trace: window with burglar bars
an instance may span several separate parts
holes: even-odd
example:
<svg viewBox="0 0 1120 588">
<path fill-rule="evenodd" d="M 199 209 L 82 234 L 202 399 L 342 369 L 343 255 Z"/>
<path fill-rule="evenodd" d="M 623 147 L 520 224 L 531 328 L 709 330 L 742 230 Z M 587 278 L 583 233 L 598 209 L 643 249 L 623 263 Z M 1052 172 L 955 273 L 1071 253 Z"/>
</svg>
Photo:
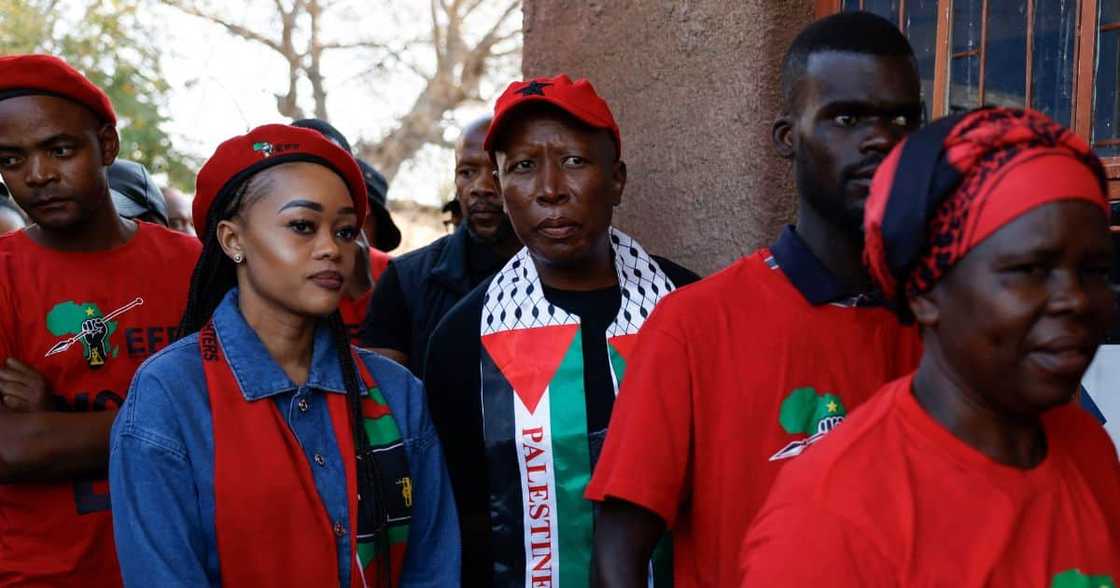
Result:
<svg viewBox="0 0 1120 588">
<path fill-rule="evenodd" d="M 1087 138 L 1107 165 L 1113 199 L 1120 199 L 1120 0 L 817 0 L 817 14 L 822 16 L 843 10 L 867 10 L 895 22 L 910 40 L 918 60 L 926 120 L 984 105 L 1029 107 L 1043 112 Z"/>
</svg>

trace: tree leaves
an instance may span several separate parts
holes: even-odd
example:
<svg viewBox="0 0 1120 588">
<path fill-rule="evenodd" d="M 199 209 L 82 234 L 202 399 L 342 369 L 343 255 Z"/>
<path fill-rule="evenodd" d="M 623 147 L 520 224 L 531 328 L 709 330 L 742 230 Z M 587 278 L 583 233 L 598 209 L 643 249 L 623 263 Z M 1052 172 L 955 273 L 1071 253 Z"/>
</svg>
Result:
<svg viewBox="0 0 1120 588">
<path fill-rule="evenodd" d="M 29 53 L 47 53 L 59 56 L 81 71 L 110 96 L 119 119 L 118 129 L 121 135 L 121 157 L 142 163 L 153 173 L 166 173 L 174 186 L 189 190 L 193 188 L 194 169 L 199 162 L 176 150 L 163 126 L 167 118 L 162 109 L 166 102 L 169 89 L 163 77 L 159 45 L 152 42 L 152 31 L 142 22 L 143 0 L 0 0 L 0 13 L 5 15 L 4 27 L 0 27 L 0 54 Z"/>
</svg>

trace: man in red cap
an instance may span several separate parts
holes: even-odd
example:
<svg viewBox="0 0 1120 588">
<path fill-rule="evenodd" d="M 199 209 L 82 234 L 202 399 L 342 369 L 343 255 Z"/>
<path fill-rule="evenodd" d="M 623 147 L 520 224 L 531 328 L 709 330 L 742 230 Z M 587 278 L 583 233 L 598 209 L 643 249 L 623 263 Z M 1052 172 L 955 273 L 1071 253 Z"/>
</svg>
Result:
<svg viewBox="0 0 1120 588">
<path fill-rule="evenodd" d="M 447 312 L 478 284 L 493 275 L 521 246 L 502 207 L 493 165 L 483 147 L 483 141 L 490 126 L 490 118 L 486 117 L 470 124 L 464 129 L 456 147 L 455 192 L 464 213 L 464 223 L 452 234 L 439 239 L 425 247 L 394 259 L 381 277 L 373 294 L 360 338 L 363 346 L 374 349 L 408 367 L 420 378 L 424 372 L 424 355 L 432 332 Z"/>
<path fill-rule="evenodd" d="M 614 208 L 620 204 L 627 177 L 618 127 L 608 106 L 588 81 L 559 76 L 512 83 L 499 99 L 484 146 L 497 166 L 505 209 L 524 247 L 491 279 L 484 282 L 449 313 L 430 339 L 425 380 L 433 418 L 443 441 L 460 514 L 463 537 L 464 585 L 510 587 L 589 585 L 595 508 L 582 496 L 600 452 L 618 388 L 632 355 L 634 337 L 662 297 L 698 277 L 666 259 L 649 255 L 635 240 L 611 226 Z"/>
<path fill-rule="evenodd" d="M 920 124 L 920 90 L 913 50 L 895 25 L 870 13 L 849 12 L 823 19 L 802 30 L 788 51 L 783 68 L 784 109 L 772 127 L 777 154 L 793 160 L 800 208 L 796 226 L 787 227 L 772 246 L 755 251 L 721 272 L 666 299 L 642 332 L 611 426 L 602 459 L 586 495 L 601 504 L 595 551 L 600 578 L 606 586 L 645 586 L 646 561 L 666 529 L 672 530 L 676 587 L 736 586 L 738 547 L 781 466 L 826 435 L 885 382 L 905 374 L 916 365 L 920 346 L 915 331 L 901 327 L 878 301 L 861 262 L 863 209 L 871 176 L 893 145 Z"/>
<path fill-rule="evenodd" d="M 110 427 L 136 369 L 142 361 L 171 340 L 185 305 L 190 272 L 200 251 L 198 241 L 159 226 L 119 218 L 110 196 L 106 171 L 120 150 L 115 114 L 106 94 L 61 60 L 40 54 L 0 57 L 0 171 L 16 202 L 28 213 L 33 225 L 0 238 L 0 538 L 0 585 L 119 586 L 121 582 L 114 547 L 106 474 Z"/>
</svg>

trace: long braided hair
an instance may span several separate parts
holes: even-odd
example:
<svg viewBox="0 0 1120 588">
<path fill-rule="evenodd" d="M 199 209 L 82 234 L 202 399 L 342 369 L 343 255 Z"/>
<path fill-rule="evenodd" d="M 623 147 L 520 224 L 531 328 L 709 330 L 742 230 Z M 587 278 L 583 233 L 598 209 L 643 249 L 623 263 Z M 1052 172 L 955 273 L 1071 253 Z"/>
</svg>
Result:
<svg viewBox="0 0 1120 588">
<path fill-rule="evenodd" d="M 357 543 L 374 543 L 378 574 L 376 579 L 367 578 L 367 584 L 376 588 L 390 588 L 393 576 L 387 522 L 388 516 L 381 471 L 363 424 L 361 405 L 362 386 L 358 374 L 348 332 L 337 309 L 326 320 L 335 348 L 345 387 L 355 447 L 358 501 L 357 526 Z M 235 217 L 267 194 L 272 185 L 268 174 L 261 170 L 246 178 L 237 186 L 224 186 L 207 213 L 206 233 L 199 236 L 203 245 L 201 254 L 192 275 L 186 308 L 177 331 L 179 338 L 199 331 L 205 326 L 227 293 L 237 285 L 236 266 L 221 248 L 217 236 L 217 223 Z"/>
</svg>

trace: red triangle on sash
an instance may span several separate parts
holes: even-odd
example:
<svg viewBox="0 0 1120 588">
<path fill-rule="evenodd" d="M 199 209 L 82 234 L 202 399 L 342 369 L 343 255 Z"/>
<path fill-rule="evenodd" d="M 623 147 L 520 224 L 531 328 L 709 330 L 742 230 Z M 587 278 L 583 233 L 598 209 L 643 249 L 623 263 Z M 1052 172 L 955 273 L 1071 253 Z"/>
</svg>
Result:
<svg viewBox="0 0 1120 588">
<path fill-rule="evenodd" d="M 632 352 L 637 341 L 638 335 L 634 334 L 622 335 L 609 339 L 608 342 L 622 357 L 625 362 L 629 364 L 631 360 Z"/>
<path fill-rule="evenodd" d="M 496 332 L 482 337 L 482 343 L 497 367 L 510 384 L 530 413 L 534 413 L 548 385 L 555 374 L 579 329 L 579 324 L 573 324 Z"/>
</svg>

